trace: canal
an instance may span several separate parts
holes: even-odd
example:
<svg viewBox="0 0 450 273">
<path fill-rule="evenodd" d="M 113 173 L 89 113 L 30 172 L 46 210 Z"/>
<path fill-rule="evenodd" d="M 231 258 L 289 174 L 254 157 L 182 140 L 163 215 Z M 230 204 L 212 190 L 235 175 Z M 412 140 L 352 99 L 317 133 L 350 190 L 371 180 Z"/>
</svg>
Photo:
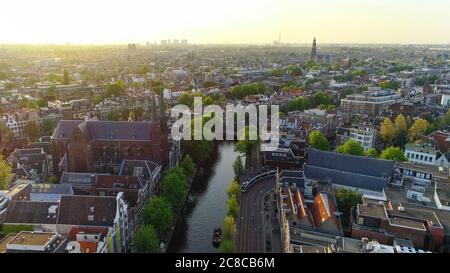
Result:
<svg viewBox="0 0 450 273">
<path fill-rule="evenodd" d="M 170 244 L 168 248 L 168 252 L 203 253 L 215 253 L 219 250 L 212 246 L 212 236 L 214 228 L 219 227 L 223 227 L 223 221 L 226 214 L 226 202 L 227 198 L 226 193 L 227 186 L 234 177 L 233 164 L 239 153 L 234 152 L 234 142 L 223 142 L 218 144 L 214 156 L 210 161 L 210 165 L 202 175 L 198 177 L 193 183 L 189 199 L 184 209 L 182 217 L 177 226 Z"/>
</svg>

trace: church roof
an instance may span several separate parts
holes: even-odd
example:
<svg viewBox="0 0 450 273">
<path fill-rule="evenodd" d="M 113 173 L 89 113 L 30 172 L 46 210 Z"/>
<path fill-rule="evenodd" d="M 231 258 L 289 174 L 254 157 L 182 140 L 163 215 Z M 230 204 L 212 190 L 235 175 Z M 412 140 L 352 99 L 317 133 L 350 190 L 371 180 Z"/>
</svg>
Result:
<svg viewBox="0 0 450 273">
<path fill-rule="evenodd" d="M 74 131 L 75 127 L 78 127 L 87 140 L 125 140 L 148 141 L 152 138 L 150 134 L 152 123 L 148 122 L 108 121 L 68 121 L 64 120 L 59 122 L 58 126 L 53 137 L 55 139 L 66 139 L 71 137 Z"/>
</svg>

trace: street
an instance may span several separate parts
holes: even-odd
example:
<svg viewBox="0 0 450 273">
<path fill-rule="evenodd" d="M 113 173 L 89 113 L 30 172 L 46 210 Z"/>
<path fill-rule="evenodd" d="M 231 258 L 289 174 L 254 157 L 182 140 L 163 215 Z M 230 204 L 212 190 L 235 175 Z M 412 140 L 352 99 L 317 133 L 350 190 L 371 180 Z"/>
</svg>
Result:
<svg viewBox="0 0 450 273">
<path fill-rule="evenodd" d="M 274 189 L 275 177 L 270 177 L 258 182 L 245 193 L 242 193 L 240 204 L 240 218 L 238 222 L 238 229 L 236 241 L 236 252 L 241 253 L 265 253 L 265 243 L 266 239 L 265 232 L 266 225 L 271 225 L 264 220 L 264 199 L 267 194 Z"/>
</svg>

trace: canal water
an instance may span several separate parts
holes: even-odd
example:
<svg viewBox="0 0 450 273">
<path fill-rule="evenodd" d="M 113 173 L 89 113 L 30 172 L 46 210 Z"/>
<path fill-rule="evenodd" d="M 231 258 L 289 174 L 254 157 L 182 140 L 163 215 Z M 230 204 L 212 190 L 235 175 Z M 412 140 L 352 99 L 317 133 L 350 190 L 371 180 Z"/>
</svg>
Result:
<svg viewBox="0 0 450 273">
<path fill-rule="evenodd" d="M 219 227 L 223 227 L 223 221 L 226 214 L 226 190 L 230 182 L 234 178 L 233 164 L 236 158 L 240 154 L 234 151 L 234 142 L 222 142 L 217 145 L 216 151 L 205 173 L 196 179 L 193 183 L 189 200 L 184 208 L 183 215 L 177 226 L 170 244 L 168 248 L 168 252 L 203 253 L 217 253 L 218 249 L 214 248 L 212 244 L 212 237 L 214 228 Z"/>
</svg>

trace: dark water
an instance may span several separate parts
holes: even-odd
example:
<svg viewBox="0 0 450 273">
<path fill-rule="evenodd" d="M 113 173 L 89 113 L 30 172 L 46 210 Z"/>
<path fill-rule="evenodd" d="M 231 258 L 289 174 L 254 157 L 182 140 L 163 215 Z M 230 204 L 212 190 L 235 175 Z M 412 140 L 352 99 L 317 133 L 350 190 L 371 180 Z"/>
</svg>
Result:
<svg viewBox="0 0 450 273">
<path fill-rule="evenodd" d="M 219 143 L 214 158 L 211 159 L 209 168 L 202 176 L 197 178 L 192 187 L 190 198 L 183 212 L 183 216 L 177 226 L 169 248 L 167 252 L 179 252 L 196 253 L 200 252 L 215 253 L 219 251 L 212 246 L 212 236 L 214 228 L 219 227 L 223 227 L 223 221 L 226 214 L 226 188 L 234 176 L 232 165 L 239 153 L 234 151 L 234 143 L 231 142 Z"/>
</svg>

